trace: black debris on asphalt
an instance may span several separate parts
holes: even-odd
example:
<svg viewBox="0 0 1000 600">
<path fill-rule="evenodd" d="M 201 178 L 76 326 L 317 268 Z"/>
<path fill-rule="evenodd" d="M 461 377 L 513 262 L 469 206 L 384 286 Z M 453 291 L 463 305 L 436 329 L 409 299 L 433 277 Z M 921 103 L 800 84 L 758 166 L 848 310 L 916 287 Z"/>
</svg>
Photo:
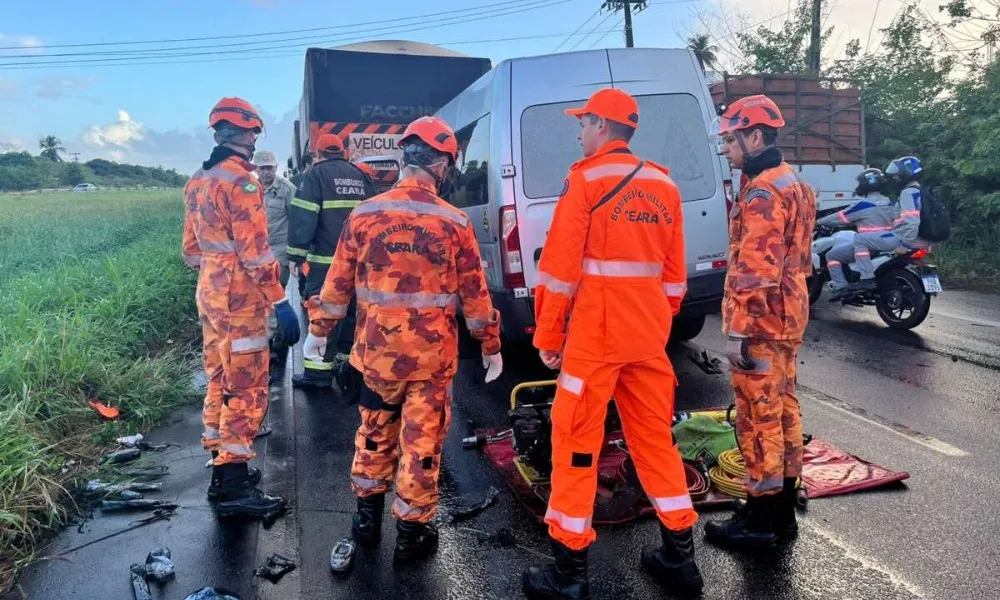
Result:
<svg viewBox="0 0 1000 600">
<path fill-rule="evenodd" d="M 264 578 L 275 584 L 286 574 L 292 571 L 296 568 L 296 564 L 289 559 L 278 554 L 272 554 L 263 565 L 256 569 L 254 573 L 256 576 Z"/>
</svg>

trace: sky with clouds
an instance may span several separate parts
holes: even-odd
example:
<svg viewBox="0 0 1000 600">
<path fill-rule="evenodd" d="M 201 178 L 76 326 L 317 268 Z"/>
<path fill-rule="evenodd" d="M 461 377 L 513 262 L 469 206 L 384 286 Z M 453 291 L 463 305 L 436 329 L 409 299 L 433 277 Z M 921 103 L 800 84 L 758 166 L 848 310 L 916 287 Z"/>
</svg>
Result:
<svg viewBox="0 0 1000 600">
<path fill-rule="evenodd" d="M 24 148 L 35 153 L 39 137 L 53 133 L 83 160 L 103 158 L 193 171 L 213 145 L 205 123 L 212 104 L 221 96 L 239 94 L 261 110 L 269 131 L 257 146 L 287 157 L 291 150 L 292 123 L 301 93 L 304 49 L 310 46 L 330 47 L 367 39 L 408 39 L 443 45 L 466 54 L 500 60 L 517 56 L 550 53 L 564 42 L 559 50 L 623 46 L 619 16 L 597 12 L 602 0 L 426 0 L 422 2 L 383 0 L 375 4 L 332 0 L 159 0 L 148 2 L 109 0 L 87 3 L 76 0 L 4 0 L 0 32 L 0 152 Z M 648 9 L 634 18 L 636 46 L 677 47 L 693 32 L 709 28 L 717 40 L 723 60 L 731 60 L 735 30 L 762 22 L 778 25 L 794 4 L 780 0 L 652 0 Z M 833 53 L 853 38 L 865 39 L 874 29 L 872 44 L 878 44 L 878 28 L 888 24 L 903 4 L 900 0 L 827 0 L 828 24 L 834 26 Z M 920 0 L 926 13 L 936 17 L 940 0 Z M 224 40 L 197 40 L 168 43 L 156 40 L 213 38 L 233 36 Z M 122 46 L 119 42 L 151 41 L 156 43 Z"/>
</svg>

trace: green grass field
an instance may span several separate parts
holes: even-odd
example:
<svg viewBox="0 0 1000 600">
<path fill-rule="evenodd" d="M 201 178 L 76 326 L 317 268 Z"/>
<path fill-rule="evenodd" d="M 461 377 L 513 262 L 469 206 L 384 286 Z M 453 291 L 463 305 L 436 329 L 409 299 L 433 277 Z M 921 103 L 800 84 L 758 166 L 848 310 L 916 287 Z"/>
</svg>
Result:
<svg viewBox="0 0 1000 600">
<path fill-rule="evenodd" d="M 103 440 L 144 430 L 196 396 L 190 377 L 197 367 L 197 323 L 194 302 L 195 275 L 179 259 L 183 209 L 180 190 L 139 192 L 113 192 L 35 196 L 0 196 L 0 590 L 6 589 L 19 566 L 32 558 L 38 537 L 65 522 L 74 509 L 69 490 L 86 477 Z M 86 401 L 97 398 L 122 410 L 120 421 L 101 423 Z"/>
</svg>

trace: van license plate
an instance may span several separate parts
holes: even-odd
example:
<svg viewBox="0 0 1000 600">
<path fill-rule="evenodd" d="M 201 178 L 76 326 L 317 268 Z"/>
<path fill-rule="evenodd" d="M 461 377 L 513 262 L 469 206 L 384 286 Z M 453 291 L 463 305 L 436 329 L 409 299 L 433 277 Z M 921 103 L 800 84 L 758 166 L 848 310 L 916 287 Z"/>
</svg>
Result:
<svg viewBox="0 0 1000 600">
<path fill-rule="evenodd" d="M 925 274 L 922 278 L 925 292 L 930 293 L 941 293 L 943 290 L 938 275 L 934 274 Z"/>
</svg>

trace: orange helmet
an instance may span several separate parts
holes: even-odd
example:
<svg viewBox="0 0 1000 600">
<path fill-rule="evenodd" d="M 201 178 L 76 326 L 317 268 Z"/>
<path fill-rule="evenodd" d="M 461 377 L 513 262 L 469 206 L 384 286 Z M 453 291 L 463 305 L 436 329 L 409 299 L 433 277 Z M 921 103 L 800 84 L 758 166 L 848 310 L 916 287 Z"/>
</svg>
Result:
<svg viewBox="0 0 1000 600">
<path fill-rule="evenodd" d="M 404 131 L 401 140 L 401 144 L 405 144 L 408 138 L 416 137 L 435 150 L 449 155 L 453 162 L 457 160 L 458 150 L 458 143 L 453 131 L 443 120 L 435 116 L 424 116 L 413 121 Z"/>
<path fill-rule="evenodd" d="M 786 126 L 779 108 L 771 99 L 764 95 L 755 95 L 740 99 L 729 106 L 720 117 L 718 124 L 718 133 L 723 134 L 751 128 L 757 126 L 768 126 L 776 129 Z"/>
<path fill-rule="evenodd" d="M 344 152 L 344 145 L 342 140 L 336 133 L 323 133 L 318 137 L 315 150 L 321 154 L 338 154 Z"/>
<path fill-rule="evenodd" d="M 259 133 L 263 128 L 263 121 L 257 112 L 249 102 L 237 97 L 224 97 L 214 106 L 210 114 L 209 127 L 216 128 L 221 122 L 226 122 L 243 129 L 251 129 Z"/>
</svg>

